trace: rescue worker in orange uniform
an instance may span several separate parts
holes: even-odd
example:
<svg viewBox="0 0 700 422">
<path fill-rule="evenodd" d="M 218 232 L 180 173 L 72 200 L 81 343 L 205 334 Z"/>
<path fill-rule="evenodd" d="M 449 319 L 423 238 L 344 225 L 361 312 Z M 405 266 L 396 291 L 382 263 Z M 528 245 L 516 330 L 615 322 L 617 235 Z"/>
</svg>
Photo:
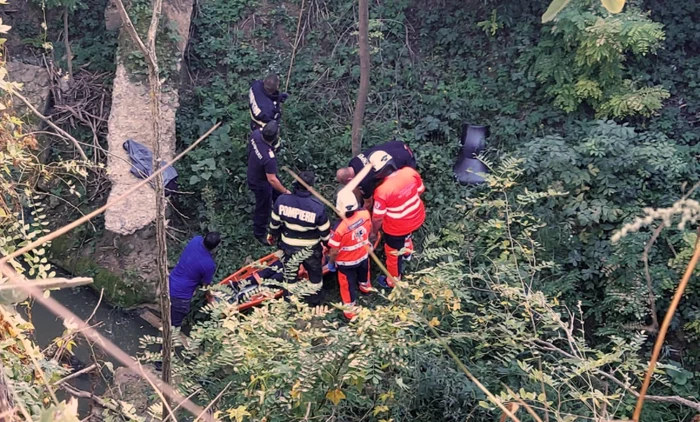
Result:
<svg viewBox="0 0 700 422">
<path fill-rule="evenodd" d="M 369 239 L 370 243 L 374 244 L 379 230 L 383 230 L 384 236 L 387 271 L 398 280 L 402 274 L 403 261 L 411 256 L 413 249 L 412 235 L 423 223 L 425 219 L 425 208 L 420 196 L 426 190 L 421 177 L 412 167 L 404 167 L 386 176 L 376 188 L 373 196 L 374 202 L 372 218 L 372 233 Z M 369 158 L 375 172 L 382 174 L 392 158 L 385 152 L 379 151 L 372 154 Z M 394 283 L 383 275 L 378 278 L 378 283 L 385 288 L 394 288 Z M 402 254 L 398 254 L 403 248 L 407 250 Z"/>
<path fill-rule="evenodd" d="M 371 214 L 365 209 L 360 209 L 359 201 L 352 191 L 344 189 L 339 192 L 336 204 L 338 210 L 344 213 L 345 219 L 341 221 L 333 233 L 328 243 L 330 249 L 328 254 L 329 268 L 336 267 L 342 303 L 350 308 L 344 311 L 345 317 L 351 321 L 355 316 L 358 287 L 361 292 L 366 294 L 371 291 L 371 284 L 369 280 L 369 262 L 368 255 L 369 238 L 372 227 Z"/>
</svg>

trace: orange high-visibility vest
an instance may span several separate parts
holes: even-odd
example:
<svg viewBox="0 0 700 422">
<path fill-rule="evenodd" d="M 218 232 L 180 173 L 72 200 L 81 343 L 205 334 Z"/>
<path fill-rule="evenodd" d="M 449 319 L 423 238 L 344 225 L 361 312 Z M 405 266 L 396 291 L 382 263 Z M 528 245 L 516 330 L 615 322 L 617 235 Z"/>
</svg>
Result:
<svg viewBox="0 0 700 422">
<path fill-rule="evenodd" d="M 413 168 L 405 167 L 388 176 L 375 190 L 373 212 L 374 218 L 383 218 L 383 229 L 385 233 L 397 236 L 410 234 L 421 226 L 425 219 L 425 208 L 420 196 L 425 190 L 423 182 L 419 174 Z"/>
<path fill-rule="evenodd" d="M 369 245 L 369 237 L 371 230 L 371 219 L 369 211 L 362 209 L 356 212 L 349 218 L 342 221 L 334 231 L 328 244 L 332 248 L 340 249 L 336 259 L 337 265 L 344 266 L 352 266 L 360 263 L 368 258 L 368 252 L 366 246 Z"/>
</svg>

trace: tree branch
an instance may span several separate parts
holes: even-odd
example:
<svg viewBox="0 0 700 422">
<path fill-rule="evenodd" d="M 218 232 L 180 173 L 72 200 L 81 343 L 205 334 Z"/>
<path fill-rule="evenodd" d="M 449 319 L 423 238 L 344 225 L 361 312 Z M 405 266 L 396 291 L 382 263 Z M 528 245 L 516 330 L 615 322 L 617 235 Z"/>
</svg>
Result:
<svg viewBox="0 0 700 422">
<path fill-rule="evenodd" d="M 644 261 L 645 276 L 647 283 L 649 302 L 650 310 L 652 321 L 652 326 L 649 331 L 657 332 L 659 327 L 657 312 L 655 302 L 655 298 L 652 280 L 650 275 L 648 259 L 650 250 L 658 238 L 665 226 L 666 225 L 662 222 L 654 231 L 650 239 L 645 246 L 642 257 L 643 263 Z"/>
<path fill-rule="evenodd" d="M 126 30 L 129 34 L 132 40 L 136 43 L 138 48 L 142 52 L 147 63 L 153 66 L 157 67 L 157 63 L 153 59 L 149 53 L 147 48 L 139 36 L 121 0 L 114 0 L 123 23 Z"/>
<path fill-rule="evenodd" d="M 198 145 L 202 141 L 221 125 L 221 123 L 217 123 L 204 134 L 177 156 L 161 168 L 157 170 L 150 176 L 133 186 L 123 194 L 94 211 L 38 239 L 0 259 L 0 265 L 5 264 L 11 259 L 14 259 L 66 233 L 88 221 L 115 205 L 125 200 L 133 193 L 153 180 L 157 175 L 162 173 L 167 167 L 171 166 L 178 161 Z M 22 286 L 23 288 L 28 286 Z"/>
<path fill-rule="evenodd" d="M 87 161 L 88 159 L 84 151 L 77 140 L 72 136 L 57 126 L 52 121 L 42 114 L 30 103 L 28 99 L 15 90 L 8 92 L 21 100 L 25 105 L 28 108 L 38 117 L 52 128 L 62 136 L 72 141 L 75 147 L 83 160 Z"/>
<path fill-rule="evenodd" d="M 71 83 L 73 79 L 72 60 L 72 51 L 70 45 L 69 37 L 68 10 L 68 6 L 64 6 L 63 20 L 64 26 L 64 42 L 66 51 L 66 55 L 67 69 Z"/>
<path fill-rule="evenodd" d="M 644 396 L 651 401 L 660 402 L 680 405 L 688 407 L 700 412 L 700 402 L 693 401 L 679 396 Z M 613 375 L 599 369 L 595 369 L 596 374 L 609 380 L 621 387 L 637 398 L 639 398 L 640 394 L 618 379 Z M 580 359 L 556 346 L 551 343 L 536 339 L 533 341 L 543 349 L 556 352 L 570 359 L 581 361 Z M 598 381 L 602 383 L 602 380 L 598 379 Z"/>
<path fill-rule="evenodd" d="M 35 287 L 43 289 L 64 288 L 70 288 L 89 284 L 93 283 L 93 278 L 87 277 L 78 277 L 69 279 L 67 278 L 53 278 L 29 280 L 20 275 L 18 275 L 9 283 L 0 284 L 0 291 L 14 289 L 18 289 L 22 286 L 28 283 Z"/>
<path fill-rule="evenodd" d="M 55 385 L 59 385 L 65 382 L 75 378 L 79 376 L 89 372 L 97 368 L 97 364 L 93 364 L 81 370 L 75 372 L 65 377 L 60 379 L 52 384 Z"/>
<path fill-rule="evenodd" d="M 359 9 L 358 13 L 359 27 L 359 36 L 358 41 L 359 45 L 360 67 L 360 83 L 357 96 L 353 118 L 351 137 L 352 151 L 353 157 L 361 152 L 362 134 L 363 119 L 369 90 L 370 77 L 370 56 L 369 51 L 368 28 L 369 15 L 368 8 L 368 0 L 359 0 Z"/>
<path fill-rule="evenodd" d="M 678 306 L 689 281 L 700 259 L 700 226 L 696 231 L 696 240 L 693 254 L 689 262 L 682 278 L 673 297 L 660 328 L 659 333 L 655 342 L 648 368 L 640 391 L 634 413 L 632 419 L 637 422 L 640 420 L 643 405 L 649 385 L 669 327 Z"/>
</svg>

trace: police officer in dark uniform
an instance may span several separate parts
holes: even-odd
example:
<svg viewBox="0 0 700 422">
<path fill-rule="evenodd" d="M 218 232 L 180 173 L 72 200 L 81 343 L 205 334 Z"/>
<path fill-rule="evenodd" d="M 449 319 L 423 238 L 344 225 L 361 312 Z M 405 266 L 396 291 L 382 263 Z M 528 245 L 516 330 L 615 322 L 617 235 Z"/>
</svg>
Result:
<svg viewBox="0 0 700 422">
<path fill-rule="evenodd" d="M 338 182 L 345 185 L 351 180 L 369 163 L 369 157 L 374 153 L 388 153 L 389 161 L 380 172 L 373 170 L 368 174 L 358 186 L 361 191 L 363 199 L 367 201 L 372 197 L 374 190 L 380 181 L 394 171 L 408 166 L 416 170 L 416 160 L 413 152 L 404 142 L 394 140 L 375 146 L 364 151 L 351 159 L 347 167 L 342 168 L 337 171 L 336 175 Z"/>
<path fill-rule="evenodd" d="M 252 131 L 263 127 L 274 120 L 278 123 L 278 129 L 281 122 L 281 117 L 282 113 L 281 104 L 285 102 L 288 97 L 288 93 L 279 93 L 279 87 L 280 81 L 278 75 L 274 73 L 269 73 L 264 80 L 256 80 L 251 83 L 251 87 L 249 91 L 249 104 L 251 119 L 250 126 Z M 279 137 L 273 146 L 277 152 L 280 147 Z"/>
<path fill-rule="evenodd" d="M 273 239 L 279 239 L 278 245 L 283 252 L 282 262 L 286 264 L 295 254 L 304 251 L 310 251 L 311 255 L 303 261 L 304 267 L 308 273 L 310 282 L 315 284 L 322 283 L 322 245 L 328 242 L 330 235 L 330 224 L 323 204 L 314 197 L 302 184 L 295 182 L 293 186 L 293 193 L 281 195 L 274 203 L 270 224 L 270 232 Z M 314 186 L 315 176 L 310 170 L 300 173 L 300 178 L 310 186 Z M 322 300 L 322 290 L 306 299 L 312 305 L 318 305 Z"/>
<path fill-rule="evenodd" d="M 281 194 L 290 192 L 281 184 L 277 176 L 278 169 L 276 157 L 272 146 L 278 136 L 278 125 L 276 121 L 272 121 L 263 128 L 254 130 L 251 135 L 247 146 L 248 156 L 247 181 L 256 198 L 256 204 L 253 219 L 253 229 L 255 238 L 264 245 L 271 245 L 266 236 L 268 224 L 273 201 Z"/>
</svg>

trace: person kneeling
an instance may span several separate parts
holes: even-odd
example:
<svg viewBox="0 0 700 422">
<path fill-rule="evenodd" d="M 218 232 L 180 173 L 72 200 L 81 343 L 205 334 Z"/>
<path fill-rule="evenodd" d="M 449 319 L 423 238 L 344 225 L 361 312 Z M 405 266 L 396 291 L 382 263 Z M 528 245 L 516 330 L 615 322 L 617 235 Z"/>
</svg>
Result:
<svg viewBox="0 0 700 422">
<path fill-rule="evenodd" d="M 365 209 L 360 209 L 359 202 L 353 192 L 344 189 L 339 192 L 336 204 L 336 208 L 344 214 L 345 218 L 338 226 L 328 242 L 329 249 L 329 262 L 337 267 L 338 279 L 342 302 L 349 308 L 343 312 L 345 317 L 351 320 L 356 316 L 357 289 L 366 294 L 371 291 L 371 285 L 369 277 L 369 237 L 372 227 L 372 223 L 369 211 Z"/>
</svg>

